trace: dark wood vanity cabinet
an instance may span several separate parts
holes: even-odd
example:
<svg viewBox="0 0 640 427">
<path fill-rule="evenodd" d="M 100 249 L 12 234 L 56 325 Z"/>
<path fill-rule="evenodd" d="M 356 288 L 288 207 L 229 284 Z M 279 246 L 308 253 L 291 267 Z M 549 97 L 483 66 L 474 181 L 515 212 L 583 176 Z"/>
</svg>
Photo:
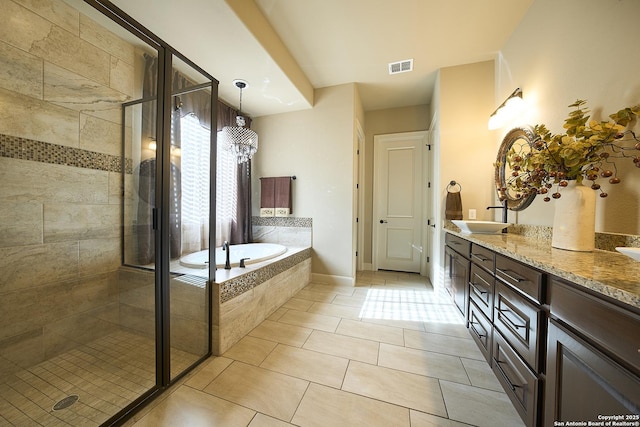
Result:
<svg viewBox="0 0 640 427">
<path fill-rule="evenodd" d="M 490 250 L 476 244 L 472 244 L 470 256 L 471 261 L 471 267 L 468 288 L 469 297 L 468 308 L 468 326 L 472 336 L 483 354 L 488 363 L 491 363 L 491 357 L 493 337 L 493 311 L 495 254 Z"/>
<path fill-rule="evenodd" d="M 637 309 L 601 299 L 586 292 L 563 280 L 554 278 L 550 285 L 550 304 L 551 318 L 549 322 L 547 353 L 547 369 L 545 393 L 545 425 L 552 426 L 554 422 L 581 421 L 601 422 L 603 416 L 620 416 L 622 421 L 640 421 L 640 347 L 640 313 Z"/>
<path fill-rule="evenodd" d="M 444 289 L 448 292 L 457 308 L 458 308 L 466 320 L 467 317 L 468 282 L 469 280 L 470 262 L 469 260 L 471 245 L 469 241 L 448 233 L 445 237 L 445 268 Z"/>
<path fill-rule="evenodd" d="M 541 425 L 541 396 L 544 373 L 547 313 L 543 298 L 544 294 L 545 275 L 533 268 L 500 254 L 496 254 L 495 267 L 495 287 L 493 305 L 494 336 L 491 367 L 523 420 L 527 426 Z"/>
<path fill-rule="evenodd" d="M 470 301 L 468 309 L 468 327 L 472 336 L 488 363 L 491 364 L 493 337 L 493 325 L 483 312 L 481 311 L 473 301 Z"/>
<path fill-rule="evenodd" d="M 540 409 L 539 404 L 541 401 L 540 396 L 542 380 L 540 375 L 531 369 L 522 359 L 512 346 L 504 339 L 500 333 L 496 332 L 494 336 L 492 358 L 492 368 L 503 388 L 511 400 L 514 406 L 527 426 L 536 426 L 540 425 Z"/>
<path fill-rule="evenodd" d="M 469 252 L 470 266 L 467 290 L 467 324 L 473 338 L 524 421 L 529 426 L 540 425 L 540 395 L 542 388 L 542 365 L 545 337 L 539 335 L 545 332 L 546 313 L 542 305 L 542 297 L 543 275 L 535 269 L 508 258 L 476 243 L 472 243 Z M 466 244 L 456 246 L 467 248 Z"/>
<path fill-rule="evenodd" d="M 467 264 L 467 272 L 459 274 L 448 284 L 457 306 L 464 312 L 458 296 L 465 296 L 468 329 L 526 425 L 551 427 L 571 420 L 577 424 L 604 421 L 600 416 L 618 416 L 617 421 L 640 422 L 640 309 L 596 293 L 584 287 L 556 277 L 502 254 L 448 233 L 446 250 L 459 256 L 457 264 L 449 258 L 447 271 L 462 272 Z M 460 290 L 460 283 L 465 274 L 468 278 L 465 294 Z M 467 254 L 463 258 L 453 247 Z"/>
</svg>

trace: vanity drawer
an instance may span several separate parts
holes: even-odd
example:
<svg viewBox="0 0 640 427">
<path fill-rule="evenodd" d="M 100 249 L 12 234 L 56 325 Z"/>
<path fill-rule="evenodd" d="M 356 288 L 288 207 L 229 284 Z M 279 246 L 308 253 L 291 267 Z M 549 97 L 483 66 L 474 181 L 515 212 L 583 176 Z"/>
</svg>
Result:
<svg viewBox="0 0 640 427">
<path fill-rule="evenodd" d="M 516 409 L 527 426 L 536 426 L 539 417 L 538 412 L 538 404 L 540 389 L 540 381 L 537 376 L 518 356 L 502 336 L 495 331 L 493 343 L 493 359 L 491 364 L 493 370 Z"/>
<path fill-rule="evenodd" d="M 496 329 L 500 331 L 504 337 L 525 361 L 537 372 L 541 372 L 540 346 L 545 342 L 538 337 L 544 332 L 542 323 L 544 318 L 544 314 L 541 308 L 535 306 L 523 296 L 499 281 L 496 281 L 495 288 L 493 320 Z"/>
<path fill-rule="evenodd" d="M 631 308 L 624 308 L 582 291 L 554 277 L 551 281 L 550 294 L 550 310 L 552 315 L 579 332 L 611 355 L 635 369 L 636 373 L 640 372 L 640 312 Z"/>
<path fill-rule="evenodd" d="M 538 303 L 543 303 L 543 274 L 540 272 L 528 266 L 497 253 L 496 258 L 495 276 L 527 295 Z"/>
<path fill-rule="evenodd" d="M 491 250 L 476 244 L 472 242 L 471 251 L 471 260 L 476 264 L 481 266 L 493 274 L 495 269 L 495 253 Z"/>
<path fill-rule="evenodd" d="M 469 330 L 488 363 L 491 364 L 491 354 L 493 327 L 491 323 L 480 309 L 476 305 L 472 300 L 469 305 Z"/>
<path fill-rule="evenodd" d="M 469 294 L 472 301 L 476 303 L 477 307 L 484 313 L 487 318 L 492 319 L 493 309 L 494 281 L 493 275 L 475 264 L 471 264 L 471 269 L 469 287 Z"/>
<path fill-rule="evenodd" d="M 460 254 L 468 259 L 470 255 L 471 246 L 471 242 L 450 233 L 446 233 L 445 238 L 445 243 L 450 247 Z"/>
</svg>

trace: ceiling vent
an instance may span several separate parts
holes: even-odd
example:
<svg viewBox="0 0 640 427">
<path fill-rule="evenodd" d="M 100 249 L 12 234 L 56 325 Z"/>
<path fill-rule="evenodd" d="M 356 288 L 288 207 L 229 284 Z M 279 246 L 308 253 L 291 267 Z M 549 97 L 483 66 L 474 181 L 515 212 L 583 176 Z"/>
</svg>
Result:
<svg viewBox="0 0 640 427">
<path fill-rule="evenodd" d="M 391 63 L 388 64 L 389 74 L 394 74 L 412 71 L 413 69 L 413 59 L 407 59 L 409 60 L 404 60 Z"/>
</svg>

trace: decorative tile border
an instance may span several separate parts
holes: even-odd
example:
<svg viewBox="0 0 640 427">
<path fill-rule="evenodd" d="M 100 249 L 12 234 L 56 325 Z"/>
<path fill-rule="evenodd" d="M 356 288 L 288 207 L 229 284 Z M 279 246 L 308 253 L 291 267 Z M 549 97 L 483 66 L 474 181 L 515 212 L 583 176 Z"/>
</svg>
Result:
<svg viewBox="0 0 640 427">
<path fill-rule="evenodd" d="M 299 227 L 308 228 L 312 227 L 312 218 L 294 217 L 266 217 L 252 216 L 252 225 L 265 226 L 292 227 Z"/>
<path fill-rule="evenodd" d="M 113 172 L 122 172 L 122 161 L 121 157 L 91 151 L 23 138 L 2 134 L 0 134 L 0 157 L 10 158 L 77 167 L 81 168 L 99 170 Z M 133 168 L 133 163 L 132 159 L 125 159 L 125 173 L 132 174 Z"/>
<path fill-rule="evenodd" d="M 263 267 L 247 273 L 219 284 L 220 290 L 220 304 L 228 301 L 248 291 L 311 257 L 311 248 L 307 248 L 290 256 L 266 265 Z"/>
</svg>

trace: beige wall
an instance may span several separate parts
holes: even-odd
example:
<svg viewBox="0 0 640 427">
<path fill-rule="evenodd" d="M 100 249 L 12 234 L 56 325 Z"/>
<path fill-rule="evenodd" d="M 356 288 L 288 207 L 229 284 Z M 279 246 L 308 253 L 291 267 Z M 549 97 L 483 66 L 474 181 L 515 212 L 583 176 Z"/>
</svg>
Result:
<svg viewBox="0 0 640 427">
<path fill-rule="evenodd" d="M 446 188 L 450 181 L 454 180 L 460 184 L 464 219 L 468 218 L 468 209 L 477 209 L 477 218 L 481 220 L 492 218 L 492 213 L 485 208 L 493 203 L 493 163 L 495 159 L 495 145 L 491 133 L 487 128 L 487 120 L 494 108 L 494 61 L 487 61 L 478 63 L 440 69 L 440 95 L 439 118 L 440 125 L 439 166 L 441 214 L 444 219 L 444 200 L 446 196 Z"/>
<path fill-rule="evenodd" d="M 363 263 L 372 265 L 372 236 L 374 223 L 372 218 L 373 210 L 373 170 L 374 148 L 374 135 L 428 130 L 431 112 L 428 104 L 408 107 L 368 111 L 365 115 L 366 125 L 365 129 L 364 170 L 364 203 Z"/>
<path fill-rule="evenodd" d="M 331 276 L 339 280 L 349 281 L 354 278 L 353 263 L 354 249 L 352 239 L 354 228 L 353 218 L 354 214 L 353 194 L 354 180 L 354 124 L 356 117 L 356 91 L 354 83 L 315 90 L 315 105 L 313 109 L 254 118 L 252 127 L 260 137 L 259 149 L 253 160 L 252 185 L 253 215 L 259 215 L 260 191 L 259 177 L 296 175 L 297 179 L 293 184 L 293 216 L 313 218 L 313 244 L 312 271 L 316 279 Z"/>
<path fill-rule="evenodd" d="M 623 107 L 640 103 L 640 57 L 638 53 L 640 2 L 636 0 L 536 0 L 503 48 L 497 65 L 496 82 L 496 105 L 518 86 L 522 88 L 527 111 L 520 121 L 510 125 L 545 123 L 555 133 L 559 133 L 570 108 L 566 107 L 577 99 L 586 99 L 594 116 L 601 119 Z M 632 166 L 630 158 L 616 164 L 628 166 L 618 169 L 623 182 L 616 187 L 603 180 L 601 184 L 610 195 L 605 199 L 597 198 L 596 230 L 640 235 L 640 170 Z M 538 196 L 533 204 L 517 216 L 517 223 L 528 224 L 553 225 L 554 202 L 545 203 Z M 495 141 L 496 147 L 510 126 L 496 132 Z"/>
<path fill-rule="evenodd" d="M 485 208 L 494 204 L 493 165 L 496 153 L 494 140 L 487 126 L 488 117 L 495 108 L 494 99 L 494 60 L 440 69 L 433 103 L 434 117 L 432 128 L 436 170 L 433 184 L 439 193 L 434 196 L 439 208 L 436 212 L 436 224 L 442 224 L 444 219 L 445 203 L 447 185 L 453 180 L 461 185 L 463 216 L 468 219 L 468 209 L 476 209 L 478 220 L 487 220 L 492 218 L 492 213 Z M 443 251 L 443 233 L 436 233 L 433 240 L 433 269 L 432 280 L 435 285 L 441 282 Z"/>
</svg>

